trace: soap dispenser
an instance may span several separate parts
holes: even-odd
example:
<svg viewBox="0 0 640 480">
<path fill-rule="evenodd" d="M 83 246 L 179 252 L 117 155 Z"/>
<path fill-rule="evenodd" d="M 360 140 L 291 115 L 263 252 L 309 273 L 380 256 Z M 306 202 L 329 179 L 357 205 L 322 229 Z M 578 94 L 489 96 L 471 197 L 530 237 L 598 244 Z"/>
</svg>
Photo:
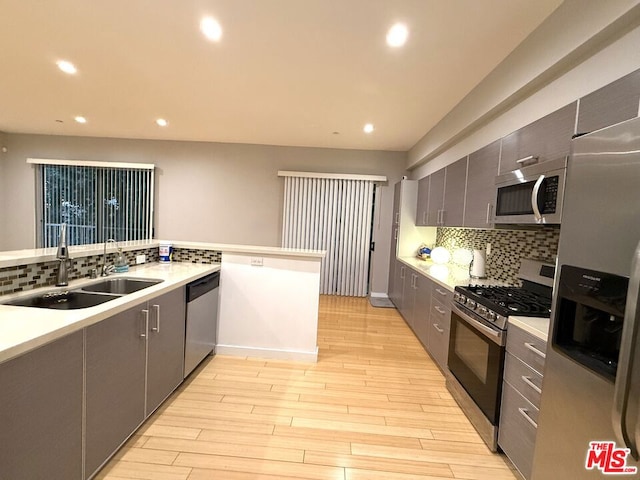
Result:
<svg viewBox="0 0 640 480">
<path fill-rule="evenodd" d="M 114 265 L 114 269 L 116 273 L 121 273 L 126 272 L 129 270 L 129 266 L 127 261 L 122 251 L 122 247 L 118 247 L 117 255 L 116 260 Z"/>
</svg>

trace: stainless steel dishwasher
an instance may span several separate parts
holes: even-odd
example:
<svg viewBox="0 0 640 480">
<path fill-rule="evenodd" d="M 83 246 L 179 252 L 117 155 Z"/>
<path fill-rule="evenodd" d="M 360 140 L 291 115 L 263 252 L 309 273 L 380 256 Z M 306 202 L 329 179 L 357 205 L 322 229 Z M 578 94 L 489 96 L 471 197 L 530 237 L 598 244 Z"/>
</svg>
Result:
<svg viewBox="0 0 640 480">
<path fill-rule="evenodd" d="M 186 313 L 185 356 L 184 367 L 184 378 L 188 376 L 207 355 L 214 354 L 217 334 L 218 297 L 220 273 L 216 272 L 186 285 L 186 291 L 187 304 Z"/>
</svg>

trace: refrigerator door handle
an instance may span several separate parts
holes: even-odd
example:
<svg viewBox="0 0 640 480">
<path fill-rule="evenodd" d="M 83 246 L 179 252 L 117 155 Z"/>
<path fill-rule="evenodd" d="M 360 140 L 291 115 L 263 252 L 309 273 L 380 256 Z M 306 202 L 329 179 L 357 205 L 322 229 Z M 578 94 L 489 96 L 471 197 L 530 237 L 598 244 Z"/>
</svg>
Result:
<svg viewBox="0 0 640 480">
<path fill-rule="evenodd" d="M 619 443 L 630 449 L 633 457 L 638 458 L 637 444 L 639 436 L 639 428 L 637 424 L 632 438 L 627 430 L 626 421 L 628 405 L 629 388 L 631 381 L 631 372 L 638 328 L 639 307 L 640 287 L 640 244 L 639 242 L 633 257 L 625 310 L 625 314 L 614 393 L 613 409 L 612 413 L 613 429 Z"/>
<path fill-rule="evenodd" d="M 540 188 L 545 178 L 545 175 L 540 175 L 536 182 L 535 182 L 534 186 L 532 190 L 531 203 L 535 219 L 537 223 L 542 223 L 542 216 L 540 211 L 538 207 L 538 200 Z"/>
</svg>

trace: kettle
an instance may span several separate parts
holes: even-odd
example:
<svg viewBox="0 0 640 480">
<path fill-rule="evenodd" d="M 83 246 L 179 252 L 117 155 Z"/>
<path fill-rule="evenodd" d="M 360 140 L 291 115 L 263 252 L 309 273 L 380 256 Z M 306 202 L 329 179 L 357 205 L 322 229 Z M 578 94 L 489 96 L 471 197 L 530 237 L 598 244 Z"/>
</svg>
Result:
<svg viewBox="0 0 640 480">
<path fill-rule="evenodd" d="M 472 278 L 486 278 L 485 270 L 486 256 L 486 251 L 479 249 L 474 249 L 473 252 L 472 260 L 469 266 L 469 276 Z"/>
</svg>

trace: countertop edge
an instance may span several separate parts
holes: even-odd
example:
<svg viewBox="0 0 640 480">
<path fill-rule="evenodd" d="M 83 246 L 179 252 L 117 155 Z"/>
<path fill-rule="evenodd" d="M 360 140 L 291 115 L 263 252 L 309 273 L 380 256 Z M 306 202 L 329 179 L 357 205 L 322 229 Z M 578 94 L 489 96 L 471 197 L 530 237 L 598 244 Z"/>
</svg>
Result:
<svg viewBox="0 0 640 480">
<path fill-rule="evenodd" d="M 279 256 L 316 258 L 321 259 L 326 255 L 326 250 L 296 249 L 280 247 L 214 243 L 159 240 L 143 240 L 139 241 L 118 242 L 118 244 L 125 251 L 147 248 L 156 248 L 162 243 L 169 243 L 176 248 L 209 250 L 233 253 L 249 253 Z M 56 260 L 57 248 L 28 249 L 0 252 L 0 268 L 13 267 L 26 264 L 52 261 Z M 104 244 L 92 244 L 88 245 L 69 246 L 69 257 L 74 258 L 95 255 L 103 255 Z M 109 253 L 115 251 L 111 244 L 108 248 Z"/>
<path fill-rule="evenodd" d="M 70 310 L 53 310 L 14 306 L 0 305 L 0 337 L 3 341 L 0 345 L 0 363 L 10 360 L 20 355 L 117 314 L 204 276 L 220 270 L 220 264 L 187 264 L 183 263 L 165 264 L 152 263 L 133 268 L 128 272 L 110 276 L 108 278 L 129 277 L 155 279 L 163 278 L 163 282 L 97 306 L 84 309 Z M 39 290 L 45 291 L 75 289 L 96 281 L 88 279 L 81 279 L 70 282 L 68 287 L 49 287 L 3 296 L 3 300 L 13 298 L 31 296 Z"/>
<path fill-rule="evenodd" d="M 550 318 L 528 317 L 511 316 L 507 319 L 509 323 L 529 333 L 546 342 L 548 341 L 548 332 L 550 324 Z"/>
</svg>

